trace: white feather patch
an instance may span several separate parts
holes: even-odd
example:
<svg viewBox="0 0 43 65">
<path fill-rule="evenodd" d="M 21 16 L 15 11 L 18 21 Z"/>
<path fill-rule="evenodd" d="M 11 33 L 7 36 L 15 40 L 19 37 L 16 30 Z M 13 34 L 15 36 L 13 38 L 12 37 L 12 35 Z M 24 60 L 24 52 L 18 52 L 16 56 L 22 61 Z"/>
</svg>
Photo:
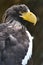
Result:
<svg viewBox="0 0 43 65">
<path fill-rule="evenodd" d="M 27 53 L 24 58 L 23 60 L 22 58 L 22 65 L 26 65 L 28 61 L 28 59 L 29 61 L 32 55 L 32 51 L 33 43 L 33 38 L 29 32 L 27 31 L 26 30 L 27 36 L 28 34 L 29 40 L 30 40 L 28 49 Z"/>
</svg>

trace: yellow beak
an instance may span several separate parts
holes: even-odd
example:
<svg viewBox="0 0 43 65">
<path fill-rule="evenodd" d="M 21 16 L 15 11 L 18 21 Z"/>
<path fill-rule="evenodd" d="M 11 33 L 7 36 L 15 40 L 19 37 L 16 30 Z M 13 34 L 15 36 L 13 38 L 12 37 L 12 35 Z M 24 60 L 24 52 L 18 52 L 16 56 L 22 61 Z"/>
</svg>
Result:
<svg viewBox="0 0 43 65">
<path fill-rule="evenodd" d="M 28 21 L 29 22 L 33 23 L 35 25 L 37 21 L 37 17 L 31 12 L 25 12 L 20 14 L 22 14 L 20 17 L 24 18 L 23 19 Z"/>
</svg>

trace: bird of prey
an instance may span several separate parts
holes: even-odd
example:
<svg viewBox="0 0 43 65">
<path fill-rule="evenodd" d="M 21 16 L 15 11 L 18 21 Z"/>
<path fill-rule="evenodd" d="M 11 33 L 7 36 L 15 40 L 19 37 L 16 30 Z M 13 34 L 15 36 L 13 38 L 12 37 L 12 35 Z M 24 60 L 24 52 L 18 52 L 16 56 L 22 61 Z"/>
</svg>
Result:
<svg viewBox="0 0 43 65">
<path fill-rule="evenodd" d="M 33 24 L 34 25 L 35 25 L 37 21 L 37 17 L 33 14 L 25 4 L 20 4 L 22 5 L 14 5 L 7 9 L 4 14 L 3 16 L 3 20 L 2 18 L 3 22 L 4 23 L 0 24 L 0 65 L 27 65 L 27 63 L 30 59 L 32 55 L 32 49 L 33 45 L 32 47 L 33 43 L 33 35 L 32 37 L 29 31 L 28 31 L 25 25 L 27 21 L 29 24 L 29 22 Z"/>
</svg>

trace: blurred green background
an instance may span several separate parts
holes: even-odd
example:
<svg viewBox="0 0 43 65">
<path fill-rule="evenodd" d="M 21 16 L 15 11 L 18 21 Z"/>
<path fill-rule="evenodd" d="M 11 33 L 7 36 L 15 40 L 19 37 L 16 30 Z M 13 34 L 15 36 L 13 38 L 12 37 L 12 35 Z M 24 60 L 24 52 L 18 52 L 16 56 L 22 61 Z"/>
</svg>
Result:
<svg viewBox="0 0 43 65">
<path fill-rule="evenodd" d="M 35 13 L 38 19 L 38 21 L 36 25 L 34 31 L 34 35 L 33 33 L 34 37 L 34 41 L 32 42 L 34 42 L 33 49 L 33 54 L 32 58 L 28 64 L 29 65 L 43 65 L 43 0 L 0 0 L 0 23 L 2 19 L 2 16 L 4 13 L 6 9 L 15 4 L 26 4 L 33 13 Z"/>
</svg>

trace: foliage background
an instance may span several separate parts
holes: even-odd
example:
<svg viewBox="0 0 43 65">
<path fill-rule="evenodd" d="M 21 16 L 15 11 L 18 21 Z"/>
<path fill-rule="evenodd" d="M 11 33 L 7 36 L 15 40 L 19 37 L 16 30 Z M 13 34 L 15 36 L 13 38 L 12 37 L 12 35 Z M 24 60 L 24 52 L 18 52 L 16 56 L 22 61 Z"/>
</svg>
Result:
<svg viewBox="0 0 43 65">
<path fill-rule="evenodd" d="M 34 42 L 33 40 L 34 44 L 33 49 L 33 54 L 32 58 L 28 64 L 29 65 L 43 65 L 43 0 L 0 0 L 0 23 L 2 19 L 2 16 L 4 13 L 6 9 L 15 4 L 26 4 L 32 12 L 36 14 L 38 19 L 38 22 L 35 27 L 33 32 L 35 33 L 33 33 L 34 37 Z"/>
</svg>

